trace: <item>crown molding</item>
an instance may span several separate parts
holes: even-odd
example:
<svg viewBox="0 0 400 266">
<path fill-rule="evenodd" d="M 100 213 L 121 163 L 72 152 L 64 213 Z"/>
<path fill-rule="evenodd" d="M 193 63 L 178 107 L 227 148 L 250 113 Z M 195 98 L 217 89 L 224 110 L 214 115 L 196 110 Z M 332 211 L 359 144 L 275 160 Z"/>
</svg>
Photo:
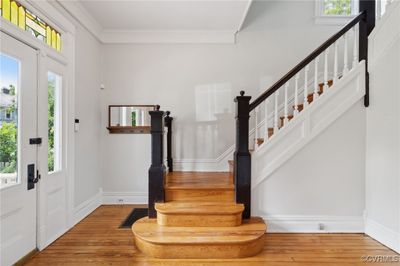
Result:
<svg viewBox="0 0 400 266">
<path fill-rule="evenodd" d="M 221 31 L 201 31 L 197 30 L 189 31 L 145 31 L 113 30 L 104 29 L 90 13 L 77 1 L 64 1 L 56 0 L 67 12 L 98 39 L 101 43 L 108 44 L 137 44 L 166 43 L 170 44 L 174 43 L 187 44 L 235 44 L 235 38 L 236 34 L 241 28 L 248 13 L 252 0 L 249 0 L 237 29 Z"/>
<path fill-rule="evenodd" d="M 235 44 L 235 31 L 131 31 L 109 30 L 102 31 L 101 38 L 102 42 L 107 44 L 118 43 L 126 44 L 127 43 L 143 44 L 150 43 L 166 43 L 173 44 L 171 43 L 191 44 L 199 43 L 222 44 Z"/>
<path fill-rule="evenodd" d="M 92 15 L 86 11 L 86 10 L 82 5 L 82 4 L 76 1 L 61 1 L 57 0 L 58 3 L 75 19 L 84 27 L 90 32 L 101 42 L 102 42 L 101 37 L 103 30 L 102 26 L 98 23 L 96 19 L 94 19 Z"/>
</svg>

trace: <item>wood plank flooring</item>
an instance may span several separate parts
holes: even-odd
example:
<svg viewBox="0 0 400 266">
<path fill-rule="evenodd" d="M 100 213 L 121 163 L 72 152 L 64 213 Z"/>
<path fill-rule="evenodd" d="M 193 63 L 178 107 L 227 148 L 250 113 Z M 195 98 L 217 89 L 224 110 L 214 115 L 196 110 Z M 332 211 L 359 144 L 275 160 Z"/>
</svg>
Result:
<svg viewBox="0 0 400 266">
<path fill-rule="evenodd" d="M 157 266 L 190 265 L 210 265 L 226 266 L 243 265 L 300 266 L 329 266 L 338 265 L 342 266 L 359 265 L 376 265 L 371 263 L 364 263 L 360 258 L 365 255 L 398 255 L 398 254 L 365 235 L 361 234 L 267 234 L 263 251 L 255 257 L 232 260 L 164 260 L 147 258 L 134 247 L 133 235 L 130 229 L 117 229 L 135 205 L 106 205 L 99 208 L 47 248 L 28 261 L 26 265 L 153 265 Z M 400 265 L 395 263 L 379 263 L 378 265 Z"/>
</svg>

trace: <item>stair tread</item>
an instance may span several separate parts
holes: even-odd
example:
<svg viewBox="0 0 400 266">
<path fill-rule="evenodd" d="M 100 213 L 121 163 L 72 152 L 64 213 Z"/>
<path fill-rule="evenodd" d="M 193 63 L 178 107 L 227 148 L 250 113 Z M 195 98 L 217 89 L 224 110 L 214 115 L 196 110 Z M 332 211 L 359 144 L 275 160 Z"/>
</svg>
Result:
<svg viewBox="0 0 400 266">
<path fill-rule="evenodd" d="M 167 181 L 164 189 L 210 189 L 208 188 L 217 189 L 234 189 L 231 173 L 225 172 L 174 172 L 167 175 Z"/>
<path fill-rule="evenodd" d="M 156 244 L 172 244 L 176 243 L 181 244 L 230 244 L 234 243 L 238 244 L 253 241 L 263 236 L 266 230 L 266 225 L 260 217 L 253 217 L 248 220 L 244 220 L 241 225 L 233 227 L 180 227 L 162 226 L 158 225 L 156 219 L 150 219 L 146 217 L 135 222 L 132 228 L 132 230 L 136 237 L 143 239 L 144 241 Z"/>
<path fill-rule="evenodd" d="M 173 202 L 160 203 L 156 203 L 155 207 L 158 212 L 168 214 L 197 214 L 201 215 L 214 214 L 230 214 L 239 213 L 244 210 L 244 204 L 238 204 L 230 202 L 187 202 L 171 201 Z"/>
</svg>

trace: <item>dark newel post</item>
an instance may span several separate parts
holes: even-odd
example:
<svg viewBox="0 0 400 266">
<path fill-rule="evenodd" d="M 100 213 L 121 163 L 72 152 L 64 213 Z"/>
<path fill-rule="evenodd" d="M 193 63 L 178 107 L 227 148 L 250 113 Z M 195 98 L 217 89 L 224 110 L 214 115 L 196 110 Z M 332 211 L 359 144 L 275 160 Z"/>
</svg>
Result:
<svg viewBox="0 0 400 266">
<path fill-rule="evenodd" d="M 173 172 L 173 168 L 172 149 L 172 122 L 173 118 L 171 116 L 170 118 L 170 113 L 168 110 L 166 113 L 166 116 L 164 120 L 165 122 L 165 128 L 166 126 L 168 130 L 167 133 L 167 164 L 169 171 L 169 172 Z"/>
<path fill-rule="evenodd" d="M 249 126 L 250 110 L 249 103 L 252 96 L 244 96 L 244 91 L 241 91 L 239 96 L 235 98 L 237 108 L 236 113 L 236 147 L 234 155 L 234 173 L 236 202 L 244 204 L 245 208 L 242 214 L 244 219 L 250 218 L 251 204 L 251 156 L 249 150 Z"/>
<path fill-rule="evenodd" d="M 366 11 L 365 17 L 360 21 L 359 26 L 359 60 L 365 60 L 366 64 L 366 74 L 365 72 L 366 80 L 366 94 L 364 98 L 364 107 L 368 107 L 370 102 L 369 95 L 369 83 L 368 60 L 368 36 L 371 32 L 375 26 L 376 12 L 376 1 L 372 0 L 360 0 L 359 5 L 359 11 Z"/>
<path fill-rule="evenodd" d="M 156 110 L 149 112 L 151 119 L 151 165 L 149 169 L 149 189 L 148 210 L 148 214 L 149 218 L 157 218 L 157 213 L 154 206 L 156 202 L 164 202 L 164 183 L 166 171 L 163 161 L 163 139 L 164 127 L 163 118 L 164 112 L 159 110 L 160 106 L 156 106 Z"/>
</svg>

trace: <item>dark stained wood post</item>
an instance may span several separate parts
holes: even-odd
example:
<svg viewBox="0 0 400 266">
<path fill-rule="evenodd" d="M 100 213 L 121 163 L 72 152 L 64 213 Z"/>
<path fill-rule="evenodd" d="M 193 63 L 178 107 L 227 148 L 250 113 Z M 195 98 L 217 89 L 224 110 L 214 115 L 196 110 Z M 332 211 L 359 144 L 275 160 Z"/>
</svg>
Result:
<svg viewBox="0 0 400 266">
<path fill-rule="evenodd" d="M 164 112 L 159 110 L 160 106 L 157 105 L 156 110 L 152 111 L 148 111 L 151 117 L 151 165 L 149 169 L 149 187 L 148 210 L 148 214 L 149 218 L 157 218 L 157 213 L 155 209 L 155 202 L 164 202 L 164 184 L 165 180 L 166 170 L 165 166 L 163 162 L 163 149 L 164 119 L 163 121 Z"/>
<path fill-rule="evenodd" d="M 168 129 L 167 134 L 167 164 L 169 172 L 173 172 L 173 168 L 172 149 L 172 122 L 173 118 L 171 117 L 170 116 L 170 111 L 166 111 L 166 117 L 164 118 L 165 126 Z"/>
<path fill-rule="evenodd" d="M 250 218 L 251 208 L 251 156 L 249 150 L 249 126 L 250 110 L 249 103 L 252 96 L 244 96 L 245 91 L 241 91 L 239 96 L 235 98 L 237 108 L 236 111 L 236 147 L 234 155 L 234 174 L 235 188 L 236 202 L 244 204 L 245 209 L 242 214 L 243 218 L 246 219 Z"/>
<path fill-rule="evenodd" d="M 365 77 L 366 75 L 366 93 L 364 99 L 364 107 L 368 107 L 370 103 L 369 94 L 369 83 L 368 60 L 368 35 L 371 33 L 375 26 L 376 14 L 376 0 L 359 0 L 359 8 L 360 12 L 365 11 L 365 15 L 359 24 L 359 60 L 365 60 L 366 64 L 365 70 L 366 70 Z"/>
</svg>

